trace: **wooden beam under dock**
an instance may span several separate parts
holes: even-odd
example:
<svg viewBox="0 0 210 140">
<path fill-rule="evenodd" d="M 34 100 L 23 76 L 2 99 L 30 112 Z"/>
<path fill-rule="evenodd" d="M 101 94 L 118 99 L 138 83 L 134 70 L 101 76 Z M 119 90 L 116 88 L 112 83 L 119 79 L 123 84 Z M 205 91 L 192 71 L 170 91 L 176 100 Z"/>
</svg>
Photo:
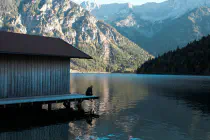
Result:
<svg viewBox="0 0 210 140">
<path fill-rule="evenodd" d="M 82 101 L 86 100 L 99 99 L 99 97 L 97 96 L 87 96 L 83 94 L 66 94 L 64 95 L 58 95 L 42 96 L 26 97 L 10 98 L 0 99 L 0 105 L 3 106 L 10 105 L 15 104 L 13 105 L 17 104 L 32 103 L 30 104 L 37 103 L 48 103 L 46 104 L 51 103 L 49 104 L 54 103 L 58 103 L 66 101 Z"/>
</svg>

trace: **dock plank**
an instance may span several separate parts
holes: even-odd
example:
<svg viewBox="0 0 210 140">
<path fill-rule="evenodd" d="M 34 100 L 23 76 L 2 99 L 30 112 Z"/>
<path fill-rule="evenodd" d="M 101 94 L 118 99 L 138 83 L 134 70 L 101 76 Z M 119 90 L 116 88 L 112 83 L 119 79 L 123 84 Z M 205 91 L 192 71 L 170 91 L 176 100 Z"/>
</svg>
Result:
<svg viewBox="0 0 210 140">
<path fill-rule="evenodd" d="M 83 94 L 79 94 L 75 93 L 73 94 L 57 95 L 46 96 L 42 96 L 26 97 L 10 98 L 4 99 L 0 99 L 0 105 L 4 105 L 19 104 L 28 103 L 45 102 L 61 102 L 69 100 L 70 101 L 88 100 L 93 99 L 99 99 L 99 97 L 97 96 L 87 96 Z"/>
</svg>

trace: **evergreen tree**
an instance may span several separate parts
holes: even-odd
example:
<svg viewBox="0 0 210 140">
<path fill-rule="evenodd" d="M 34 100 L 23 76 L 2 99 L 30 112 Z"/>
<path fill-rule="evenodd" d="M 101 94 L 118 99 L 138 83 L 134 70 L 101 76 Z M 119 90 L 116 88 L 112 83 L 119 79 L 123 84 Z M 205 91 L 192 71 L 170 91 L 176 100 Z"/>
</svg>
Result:
<svg viewBox="0 0 210 140">
<path fill-rule="evenodd" d="M 179 45 L 176 50 L 165 53 L 161 56 L 159 56 L 151 60 L 149 60 L 142 65 L 142 66 L 137 69 L 137 73 L 150 74 L 173 74 L 194 75 L 210 75 L 210 66 L 209 62 L 210 58 L 210 35 L 206 37 L 204 37 L 199 41 L 194 40 L 193 42 L 187 44 L 187 46 L 181 49 L 180 50 Z"/>
</svg>

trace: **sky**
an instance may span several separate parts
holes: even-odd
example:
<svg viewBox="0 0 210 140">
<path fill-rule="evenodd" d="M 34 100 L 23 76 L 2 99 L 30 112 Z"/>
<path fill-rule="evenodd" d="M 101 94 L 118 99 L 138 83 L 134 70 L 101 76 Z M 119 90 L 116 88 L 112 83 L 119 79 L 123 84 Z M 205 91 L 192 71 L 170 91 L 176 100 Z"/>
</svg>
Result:
<svg viewBox="0 0 210 140">
<path fill-rule="evenodd" d="M 128 2 L 134 5 L 139 5 L 149 2 L 155 2 L 159 3 L 164 1 L 166 0 L 88 0 L 91 1 L 96 1 L 96 3 L 101 4 L 116 3 L 128 3 Z M 75 2 L 80 3 L 86 0 L 74 0 Z"/>
</svg>

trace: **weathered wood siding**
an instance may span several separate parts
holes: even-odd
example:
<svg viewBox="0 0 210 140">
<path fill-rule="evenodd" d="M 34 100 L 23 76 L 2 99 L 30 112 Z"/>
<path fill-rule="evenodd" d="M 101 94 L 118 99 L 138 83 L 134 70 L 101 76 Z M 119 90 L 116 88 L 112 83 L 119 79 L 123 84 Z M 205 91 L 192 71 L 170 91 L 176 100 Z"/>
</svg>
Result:
<svg viewBox="0 0 210 140">
<path fill-rule="evenodd" d="M 70 66 L 70 62 L 69 58 L 56 57 L 38 56 L 17 55 L 5 54 L 0 54 L 0 98 L 26 97 L 31 96 L 54 95 L 66 94 L 69 93 L 70 85 L 70 72 L 69 74 Z"/>
</svg>

